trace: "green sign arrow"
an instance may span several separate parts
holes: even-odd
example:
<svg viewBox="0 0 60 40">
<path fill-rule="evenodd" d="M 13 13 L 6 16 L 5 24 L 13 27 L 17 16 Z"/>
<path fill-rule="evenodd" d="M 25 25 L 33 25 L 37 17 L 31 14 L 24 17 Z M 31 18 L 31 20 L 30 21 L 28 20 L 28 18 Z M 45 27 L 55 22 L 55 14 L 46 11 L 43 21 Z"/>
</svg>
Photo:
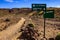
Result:
<svg viewBox="0 0 60 40">
<path fill-rule="evenodd" d="M 43 17 L 46 18 L 54 18 L 54 10 L 47 10 L 46 12 L 45 10 Z"/>
<path fill-rule="evenodd" d="M 32 11 L 41 11 L 39 10 L 45 11 L 46 9 L 46 4 L 32 4 Z"/>
</svg>

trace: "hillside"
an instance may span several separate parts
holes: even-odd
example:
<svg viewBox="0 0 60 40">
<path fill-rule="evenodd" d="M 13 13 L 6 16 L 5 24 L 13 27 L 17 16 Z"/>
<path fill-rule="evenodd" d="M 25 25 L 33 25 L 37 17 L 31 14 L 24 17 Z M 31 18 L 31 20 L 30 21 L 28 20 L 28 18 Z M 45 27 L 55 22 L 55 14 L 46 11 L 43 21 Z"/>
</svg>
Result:
<svg viewBox="0 0 60 40">
<path fill-rule="evenodd" d="M 24 27 L 29 23 L 33 22 L 34 25 L 35 23 L 35 29 L 39 31 L 38 32 L 40 33 L 40 36 L 37 38 L 40 39 L 43 37 L 43 31 L 44 33 L 43 29 L 44 25 L 43 26 L 44 23 L 43 14 L 41 15 L 37 15 L 37 14 L 36 10 L 35 13 L 33 10 L 32 12 L 30 8 L 13 8 L 11 9 L 0 9 L 0 32 L 2 32 L 8 28 L 13 25 L 17 24 L 21 18 L 22 17 L 26 19 L 26 24 L 25 22 Z M 50 10 L 54 9 L 55 14 L 54 12 L 55 18 L 52 18 L 48 19 L 47 17 L 46 22 L 46 36 L 47 40 L 49 38 L 53 38 L 58 34 L 56 33 L 60 32 L 60 8 L 47 8 L 47 10 Z M 16 39 L 17 40 L 18 36 L 19 38 L 20 32 L 16 32 L 18 33 L 15 35 L 13 35 L 12 39 L 15 40 Z M 33 14 L 33 15 L 32 16 L 32 14 Z M 15 26 L 13 26 L 13 27 L 14 27 Z M 11 29 L 12 29 L 12 28 L 11 27 Z M 14 32 L 14 31 L 13 30 L 13 32 Z"/>
</svg>

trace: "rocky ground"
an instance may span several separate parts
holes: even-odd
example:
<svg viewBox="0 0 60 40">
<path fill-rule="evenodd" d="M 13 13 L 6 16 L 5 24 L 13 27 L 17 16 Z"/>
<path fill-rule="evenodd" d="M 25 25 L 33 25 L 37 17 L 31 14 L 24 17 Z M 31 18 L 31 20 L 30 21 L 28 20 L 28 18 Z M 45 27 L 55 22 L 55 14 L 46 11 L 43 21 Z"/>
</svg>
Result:
<svg viewBox="0 0 60 40">
<path fill-rule="evenodd" d="M 30 14 L 30 12 L 28 14 L 22 14 L 20 13 L 20 14 L 6 14 L 6 15 L 0 16 L 0 34 L 1 34 L 1 32 L 3 32 L 3 34 L 5 33 L 3 31 L 7 29 L 10 29 L 10 27 L 11 27 L 11 29 L 13 29 L 14 26 L 14 29 L 16 29 L 15 26 L 12 25 L 17 25 L 17 24 L 20 20 L 21 18 L 22 17 L 26 19 L 26 21 L 23 27 L 26 26 L 27 24 L 32 22 L 35 25 L 35 29 L 37 29 L 39 34 L 41 35 L 38 37 L 39 40 L 41 40 L 41 38 L 43 38 L 44 35 L 44 19 L 43 18 L 41 18 L 41 15 L 38 17 L 34 15 L 30 17 L 28 17 L 29 15 L 28 14 Z M 60 21 L 59 22 L 60 18 L 46 19 L 45 27 L 46 26 L 46 32 L 45 31 L 46 35 L 45 35 L 48 40 L 49 38 L 55 38 L 56 35 L 57 35 L 58 32 L 60 32 L 60 28 L 59 27 L 60 27 Z M 8 37 L 8 40 L 19 40 L 17 39 L 21 35 L 21 32 L 17 31 L 17 33 L 12 36 L 12 38 L 9 39 Z M 12 30 L 12 32 L 15 32 Z M 32 14 L 33 12 L 31 12 Z M 21 29 L 19 28 L 19 30 Z M 59 13 L 58 13 L 60 15 Z M 17 27 L 19 27 L 17 26 Z M 2 13 L 2 12 L 1 12 Z M 57 16 L 58 17 L 58 16 Z M 12 26 L 12 27 L 11 26 Z M 9 32 L 8 32 L 9 33 Z M 6 34 L 7 35 L 7 34 Z M 11 35 L 11 34 L 10 34 Z M 3 36 L 4 36 L 4 35 Z M 1 38 L 1 37 L 0 38 Z"/>
</svg>

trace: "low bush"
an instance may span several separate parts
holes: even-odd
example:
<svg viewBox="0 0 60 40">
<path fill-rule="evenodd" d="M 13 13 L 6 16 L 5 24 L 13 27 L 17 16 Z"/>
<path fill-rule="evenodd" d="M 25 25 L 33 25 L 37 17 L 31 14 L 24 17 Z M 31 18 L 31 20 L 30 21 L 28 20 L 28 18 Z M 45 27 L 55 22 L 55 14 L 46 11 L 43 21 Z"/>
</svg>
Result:
<svg viewBox="0 0 60 40">
<path fill-rule="evenodd" d="M 60 40 L 60 34 L 59 32 L 55 38 L 55 40 Z"/>
</svg>

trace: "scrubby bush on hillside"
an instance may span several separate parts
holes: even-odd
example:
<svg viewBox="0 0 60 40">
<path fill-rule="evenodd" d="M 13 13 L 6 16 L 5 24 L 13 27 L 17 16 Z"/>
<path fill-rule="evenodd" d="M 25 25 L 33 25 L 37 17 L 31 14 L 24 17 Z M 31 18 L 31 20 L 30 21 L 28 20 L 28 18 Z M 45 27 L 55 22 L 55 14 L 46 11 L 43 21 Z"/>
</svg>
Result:
<svg viewBox="0 0 60 40">
<path fill-rule="evenodd" d="M 55 38 L 55 40 L 60 40 L 60 33 L 58 33 L 58 34 Z"/>
</svg>

